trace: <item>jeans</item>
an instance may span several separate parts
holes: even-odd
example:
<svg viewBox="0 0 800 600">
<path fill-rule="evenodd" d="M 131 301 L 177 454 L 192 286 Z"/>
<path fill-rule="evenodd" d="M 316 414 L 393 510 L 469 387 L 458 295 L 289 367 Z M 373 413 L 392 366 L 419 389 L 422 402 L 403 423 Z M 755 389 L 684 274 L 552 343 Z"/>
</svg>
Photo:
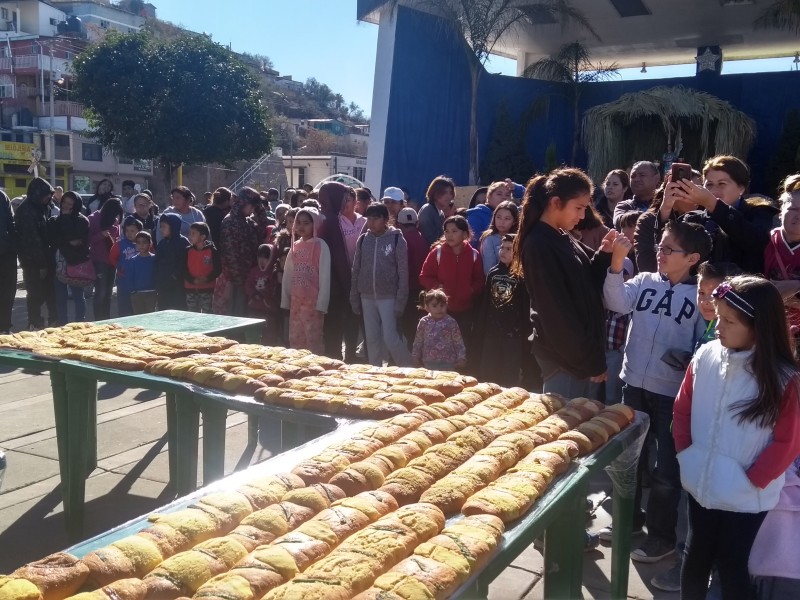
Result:
<svg viewBox="0 0 800 600">
<path fill-rule="evenodd" d="M 168 286 L 163 286 L 157 290 L 158 308 L 159 311 L 168 310 L 186 310 L 186 299 L 185 290 L 181 283 L 177 283 L 170 282 Z M 243 316 L 244 313 L 242 313 L 236 316 Z"/>
<path fill-rule="evenodd" d="M 54 280 L 57 308 L 58 324 L 62 325 L 70 322 L 68 312 L 68 304 L 69 296 L 71 295 L 75 308 L 75 316 L 74 321 L 79 322 L 85 321 L 86 305 L 84 294 L 85 289 L 82 287 L 69 286 L 57 279 Z"/>
<path fill-rule="evenodd" d="M 600 384 L 591 382 L 589 378 L 582 379 L 578 379 L 556 365 L 548 359 L 536 356 L 536 360 L 540 366 L 543 374 L 547 373 L 543 383 L 543 393 L 552 393 L 559 394 L 569 399 L 580 397 L 596 399 L 599 391 Z"/>
<path fill-rule="evenodd" d="M 686 548 L 681 574 L 681 600 L 705 600 L 712 567 L 716 567 L 719 575 L 724 600 L 750 600 L 753 596 L 753 587 L 748 568 L 748 559 L 754 540 L 767 513 L 743 513 L 703 508 L 690 494 L 688 498 L 689 524 Z"/>
<path fill-rule="evenodd" d="M 231 293 L 230 316 L 245 317 L 247 309 L 247 297 L 244 283 L 238 284 L 231 282 Z"/>
<path fill-rule="evenodd" d="M 623 382 L 620 378 L 621 371 L 624 355 L 624 347 L 614 350 L 606 350 L 607 380 L 605 383 L 605 404 L 608 405 L 620 403 L 622 399 Z"/>
<path fill-rule="evenodd" d="M 343 292 L 341 290 L 336 293 L 332 291 L 323 333 L 326 356 L 339 360 L 343 359 L 342 348 L 344 344 L 344 360 L 349 363 L 354 361 L 358 344 L 358 338 L 360 319 L 353 313 L 349 299 L 349 292 Z"/>
<path fill-rule="evenodd" d="M 679 467 L 671 429 L 674 398 L 658 394 L 626 384 L 623 389 L 623 403 L 634 409 L 647 413 L 650 418 L 650 428 L 656 439 L 656 468 L 652 476 L 645 521 L 648 529 L 648 535 L 673 545 L 677 542 L 676 530 L 678 519 L 678 507 L 682 490 Z M 640 458 L 637 473 L 637 481 L 635 497 L 635 507 L 641 516 L 641 473 L 648 467 L 647 461 Z M 640 516 L 634 515 L 634 519 L 635 523 Z"/>
<path fill-rule="evenodd" d="M 113 290 L 116 270 L 114 266 L 110 264 L 95 261 L 94 264 L 97 277 L 95 283 L 95 290 L 93 299 L 94 321 L 105 320 L 110 318 L 111 297 Z"/>
<path fill-rule="evenodd" d="M 401 338 L 398 329 L 398 322 L 395 312 L 396 299 L 373 299 L 361 295 L 362 314 L 364 318 L 365 336 L 369 363 L 375 366 L 381 366 L 384 354 L 387 353 L 397 366 L 406 367 L 412 365 L 412 359 L 407 347 Z"/>
<path fill-rule="evenodd" d="M 116 286 L 117 290 L 117 294 L 118 316 L 121 317 L 129 316 L 133 314 L 133 308 L 131 298 L 131 293 L 124 280 L 117 277 Z"/>
<path fill-rule="evenodd" d="M 23 267 L 23 278 L 27 294 L 26 301 L 28 316 L 28 325 L 37 328 L 42 328 L 45 324 L 41 309 L 43 305 L 47 306 L 48 317 L 51 322 L 56 322 L 56 304 L 55 300 L 54 273 L 52 269 L 47 269 L 43 277 L 38 267 Z"/>
<path fill-rule="evenodd" d="M 16 255 L 12 253 L 0 255 L 0 332 L 11 331 L 12 311 L 16 293 L 17 273 L 17 262 Z"/>
</svg>

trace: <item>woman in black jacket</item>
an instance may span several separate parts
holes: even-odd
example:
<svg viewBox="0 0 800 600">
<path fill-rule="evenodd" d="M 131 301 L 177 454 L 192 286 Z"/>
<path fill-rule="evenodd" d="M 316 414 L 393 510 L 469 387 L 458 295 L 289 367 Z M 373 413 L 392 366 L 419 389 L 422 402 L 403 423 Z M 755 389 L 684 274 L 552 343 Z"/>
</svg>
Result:
<svg viewBox="0 0 800 600">
<path fill-rule="evenodd" d="M 744 198 L 750 182 L 750 172 L 748 166 L 737 157 L 723 155 L 714 157 L 706 161 L 703 169 L 704 187 L 698 186 L 687 180 L 669 183 L 664 194 L 697 206 L 700 210 L 687 213 L 682 217 L 685 221 L 702 223 L 712 237 L 714 245 L 711 260 L 715 262 L 731 262 L 737 265 L 746 273 L 761 273 L 763 269 L 763 256 L 778 209 L 766 200 L 758 198 Z"/>
<path fill-rule="evenodd" d="M 523 276 L 530 299 L 533 328 L 533 352 L 542 371 L 544 392 L 558 393 L 569 398 L 582 397 L 597 397 L 599 386 L 606 378 L 605 350 L 606 346 L 605 314 L 602 298 L 602 287 L 610 260 L 610 250 L 617 233 L 613 230 L 606 235 L 596 253 L 569 234 L 583 217 L 591 202 L 592 182 L 585 173 L 577 169 L 556 169 L 546 176 L 537 176 L 528 183 L 523 204 L 518 236 L 515 241 L 512 272 Z"/>
<path fill-rule="evenodd" d="M 88 219 L 83 213 L 83 207 L 81 199 L 76 193 L 69 191 L 63 194 L 60 205 L 60 215 L 49 220 L 50 239 L 53 249 L 56 253 L 57 273 L 55 284 L 58 324 L 62 325 L 69 322 L 68 313 L 68 300 L 71 295 L 75 305 L 75 321 L 85 321 L 86 306 L 83 287 L 74 286 L 63 281 L 65 273 L 66 265 L 78 265 L 89 261 L 89 245 L 88 241 L 89 227 Z"/>
</svg>

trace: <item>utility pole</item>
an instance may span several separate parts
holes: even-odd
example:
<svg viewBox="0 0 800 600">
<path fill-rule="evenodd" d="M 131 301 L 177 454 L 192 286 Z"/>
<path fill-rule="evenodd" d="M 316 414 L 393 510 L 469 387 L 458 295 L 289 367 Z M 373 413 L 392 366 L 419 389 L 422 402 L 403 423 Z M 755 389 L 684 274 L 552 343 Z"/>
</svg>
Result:
<svg viewBox="0 0 800 600">
<path fill-rule="evenodd" d="M 50 61 L 50 75 L 49 90 L 50 96 L 49 100 L 50 124 L 50 182 L 53 187 L 56 187 L 55 145 L 54 120 L 54 88 L 53 79 L 54 75 L 53 68 L 53 48 L 51 43 L 49 51 Z"/>
</svg>

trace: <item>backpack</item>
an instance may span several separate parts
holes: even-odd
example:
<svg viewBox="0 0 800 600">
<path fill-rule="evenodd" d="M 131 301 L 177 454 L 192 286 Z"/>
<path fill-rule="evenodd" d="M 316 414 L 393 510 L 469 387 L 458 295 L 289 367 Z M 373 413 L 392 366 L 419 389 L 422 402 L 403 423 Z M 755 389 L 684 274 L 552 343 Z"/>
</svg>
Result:
<svg viewBox="0 0 800 600">
<path fill-rule="evenodd" d="M 441 245 L 437 246 L 436 253 L 437 266 L 440 265 L 441 257 L 441 250 L 442 246 Z M 470 245 L 469 248 L 471 249 L 473 258 L 473 263 L 478 260 L 478 251 Z"/>
</svg>

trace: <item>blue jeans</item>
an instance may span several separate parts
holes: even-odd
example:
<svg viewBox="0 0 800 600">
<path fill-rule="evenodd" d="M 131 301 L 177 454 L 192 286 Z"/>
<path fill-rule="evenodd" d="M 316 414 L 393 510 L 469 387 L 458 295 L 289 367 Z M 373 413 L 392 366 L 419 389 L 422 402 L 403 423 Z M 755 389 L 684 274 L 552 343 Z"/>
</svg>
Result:
<svg viewBox="0 0 800 600">
<path fill-rule="evenodd" d="M 748 559 L 756 536 L 767 513 L 740 513 L 702 507 L 690 494 L 688 500 L 689 526 L 686 544 L 686 550 L 681 573 L 681 599 L 686 600 L 706 600 L 709 586 L 708 582 L 713 566 L 718 570 L 723 599 L 728 600 L 749 600 L 754 597 L 754 589 L 748 568 Z M 787 598 L 797 596 L 781 596 Z"/>
<path fill-rule="evenodd" d="M 546 375 L 543 384 L 543 393 L 552 393 L 559 394 L 569 399 L 580 397 L 584 397 L 593 399 L 597 399 L 600 384 L 591 382 L 589 378 L 582 379 L 578 379 L 562 369 L 558 368 L 553 372 L 555 365 L 550 361 L 536 356 L 536 359 L 540 366 L 543 374 L 547 373 L 554 373 L 551 375 Z"/>
<path fill-rule="evenodd" d="M 626 384 L 623 389 L 623 403 L 636 410 L 647 413 L 650 418 L 650 430 L 655 436 L 657 449 L 656 460 L 656 468 L 652 476 L 650 492 L 647 504 L 645 522 L 648 529 L 648 535 L 673 545 L 677 542 L 676 531 L 678 519 L 678 507 L 682 490 L 679 467 L 671 429 L 674 397 L 658 394 Z M 638 526 L 641 515 L 641 472 L 649 466 L 643 453 L 638 466 L 635 499 L 635 510 L 634 521 Z"/>
<path fill-rule="evenodd" d="M 131 298 L 131 293 L 124 279 L 118 277 L 116 282 L 117 292 L 118 316 L 121 317 L 129 316 L 133 314 L 133 308 Z"/>
<path fill-rule="evenodd" d="M 113 265 L 95 261 L 94 264 L 96 273 L 95 290 L 93 299 L 94 321 L 105 320 L 110 318 L 111 299 L 115 280 L 116 269 Z"/>
<path fill-rule="evenodd" d="M 622 394 L 623 382 L 620 378 L 621 371 L 624 355 L 624 347 L 616 350 L 606 350 L 607 380 L 605 383 L 605 404 L 608 405 L 620 403 L 622 400 Z"/>
<path fill-rule="evenodd" d="M 62 325 L 70 322 L 68 315 L 68 305 L 69 295 L 71 295 L 75 305 L 75 317 L 74 321 L 80 322 L 85 321 L 86 305 L 84 293 L 86 288 L 81 287 L 69 286 L 55 278 L 55 290 L 56 298 L 58 323 Z"/>
<path fill-rule="evenodd" d="M 369 363 L 374 366 L 381 366 L 385 353 L 390 356 L 395 365 L 402 367 L 411 366 L 412 362 L 411 355 L 401 337 L 398 328 L 398 319 L 395 313 L 396 302 L 394 298 L 384 299 L 371 298 L 361 295 L 361 303 Z"/>
</svg>

